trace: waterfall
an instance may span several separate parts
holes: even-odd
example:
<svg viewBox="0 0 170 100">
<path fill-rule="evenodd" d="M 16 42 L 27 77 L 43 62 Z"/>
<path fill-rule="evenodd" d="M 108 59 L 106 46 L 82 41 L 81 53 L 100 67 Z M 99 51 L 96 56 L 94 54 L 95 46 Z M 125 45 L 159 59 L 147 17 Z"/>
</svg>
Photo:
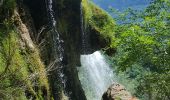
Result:
<svg viewBox="0 0 170 100">
<path fill-rule="evenodd" d="M 63 68 L 64 66 L 62 62 L 63 62 L 63 57 L 64 53 L 63 44 L 64 41 L 60 38 L 60 35 L 56 28 L 56 21 L 54 15 L 53 7 L 53 3 L 52 0 L 45 0 L 46 2 L 47 11 L 49 20 L 49 24 L 51 28 L 50 32 L 52 36 L 53 40 L 53 54 L 54 54 L 53 56 L 55 60 L 56 65 L 55 63 L 55 65 L 57 72 L 56 74 L 58 74 L 59 79 L 55 79 L 58 81 L 60 81 L 59 85 L 60 84 L 62 84 L 63 91 L 64 90 L 66 90 L 66 77 L 63 72 Z M 66 91 L 64 91 L 65 95 L 67 95 L 68 96 Z M 58 85 L 57 83 L 56 85 Z"/>
<path fill-rule="evenodd" d="M 83 12 L 83 8 L 81 4 L 80 11 L 80 16 L 81 28 L 82 46 L 82 54 L 80 58 L 81 63 L 81 67 L 78 68 L 79 73 L 78 71 L 79 78 L 81 82 L 83 89 L 84 89 L 87 100 L 101 100 L 102 96 L 102 95 L 107 89 L 115 80 L 113 73 L 113 71 L 110 67 L 108 63 L 107 63 L 105 58 L 100 51 L 97 51 L 92 54 L 88 54 L 89 49 L 90 51 L 90 46 L 88 37 L 89 37 L 87 32 L 85 22 L 84 24 Z"/>
<path fill-rule="evenodd" d="M 80 16 L 81 30 L 81 41 L 82 39 L 81 43 L 82 41 L 81 45 L 82 43 L 81 48 L 81 53 L 84 54 L 88 54 L 88 53 L 90 50 L 89 37 L 88 31 L 87 30 L 87 26 L 85 22 L 84 23 L 84 19 L 83 15 L 84 17 L 83 12 L 83 7 L 81 3 L 80 6 Z"/>
<path fill-rule="evenodd" d="M 52 27 L 52 30 L 50 31 L 52 31 L 54 46 L 56 48 L 54 52 L 56 54 L 54 55 L 57 59 L 58 56 L 60 62 L 62 62 L 63 58 L 64 49 L 63 49 L 62 45 L 64 41 L 60 38 L 60 35 L 56 28 L 56 21 L 54 17 L 54 13 L 53 15 L 54 12 L 52 8 L 52 3 L 53 5 L 52 0 L 46 0 L 48 1 L 47 6 L 47 10 L 49 17 L 50 23 Z"/>
<path fill-rule="evenodd" d="M 81 30 L 81 36 L 82 40 L 81 38 L 82 42 L 82 51 L 80 51 L 84 54 L 86 51 L 86 40 L 85 33 L 84 28 L 85 30 L 84 25 L 83 11 L 82 4 L 80 4 L 80 16 Z"/>
<path fill-rule="evenodd" d="M 79 78 L 80 80 L 86 95 L 87 99 L 88 100 L 101 100 L 102 96 L 102 94 L 106 91 L 110 84 L 111 85 L 116 79 L 114 77 L 113 71 L 110 67 L 108 63 L 107 63 L 105 58 L 100 51 L 97 51 L 92 54 L 86 55 L 81 55 L 81 66 L 82 67 L 78 68 L 79 72 Z"/>
<path fill-rule="evenodd" d="M 56 22 L 54 16 L 53 12 L 54 14 L 54 12 L 52 8 L 53 7 L 52 3 L 53 4 L 52 0 L 46 0 L 46 4 L 48 16 L 50 23 L 50 25 L 51 23 L 54 28 L 56 24 Z"/>
</svg>

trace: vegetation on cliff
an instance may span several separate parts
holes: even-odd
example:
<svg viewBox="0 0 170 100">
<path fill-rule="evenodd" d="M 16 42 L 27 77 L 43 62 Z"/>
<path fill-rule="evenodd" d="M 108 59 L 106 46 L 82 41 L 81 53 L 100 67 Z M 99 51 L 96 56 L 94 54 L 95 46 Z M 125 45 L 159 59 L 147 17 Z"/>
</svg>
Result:
<svg viewBox="0 0 170 100">
<path fill-rule="evenodd" d="M 110 49 L 110 47 L 114 48 L 115 46 L 115 44 L 113 44 L 115 40 L 114 35 L 115 37 L 115 31 L 114 33 L 113 27 L 115 27 L 115 22 L 111 16 L 105 11 L 90 1 L 86 0 L 82 0 L 82 4 L 80 5 L 82 5 L 83 13 L 85 28 L 86 31 L 89 26 L 93 28 L 92 29 L 96 31 L 100 36 L 100 38 L 104 38 L 105 41 L 108 41 L 108 45 L 107 45 Z M 112 45 L 111 43 L 112 41 Z"/>
<path fill-rule="evenodd" d="M 23 25 L 22 21 L 15 12 L 17 8 L 15 0 L 5 0 L 0 7 L 0 99 L 7 100 L 15 99 L 18 100 L 36 99 L 40 99 L 44 98 L 49 99 L 50 96 L 49 91 L 48 79 L 47 79 L 45 67 L 41 60 L 40 55 L 39 57 L 39 52 L 35 45 L 34 44 L 34 49 L 31 48 L 26 45 L 31 45 L 33 44 L 25 44 L 28 43 L 27 38 L 29 39 L 29 33 L 23 33 L 28 29 L 20 29 L 22 28 L 26 28 L 24 24 Z"/>
<path fill-rule="evenodd" d="M 114 68 L 118 73 L 118 77 L 120 76 L 122 84 L 128 87 L 132 86 L 133 90 L 132 93 L 144 100 L 170 100 L 170 34 L 170 0 L 153 0 L 149 6 L 144 11 L 129 10 L 114 19 L 106 12 L 88 0 L 82 0 L 81 4 L 83 15 L 82 14 L 84 29 L 86 31 L 94 32 L 103 41 L 108 41 L 105 50 L 115 47 L 117 52 L 113 55 L 109 55 L 113 64 Z M 52 99 L 51 96 L 47 73 L 47 69 L 41 60 L 39 49 L 31 38 L 29 32 L 33 31 L 27 27 L 30 25 L 25 25 L 18 11 L 18 6 L 15 0 L 0 0 L 0 99 L 9 100 L 13 99 L 20 100 L 35 99 L 39 100 L 46 99 Z M 54 12 L 62 11 L 62 13 L 56 16 L 57 22 L 57 27 L 64 41 L 64 59 L 62 63 L 66 65 L 64 72 L 68 77 L 67 79 L 66 88 L 73 93 L 70 93 L 72 98 L 85 100 L 86 99 L 83 93 L 80 82 L 78 78 L 76 66 L 80 63 L 80 38 L 81 32 L 80 27 L 79 8 L 75 8 L 74 8 L 76 4 L 79 7 L 79 2 L 75 1 L 74 4 L 68 4 L 72 1 L 61 0 L 60 2 L 56 3 Z M 50 38 L 43 52 L 47 53 L 43 58 L 49 60 L 45 60 L 48 65 L 52 53 L 50 56 L 51 50 L 47 49 L 57 49 L 51 47 L 50 43 L 54 41 Z M 63 85 L 53 82 L 57 81 L 55 75 L 57 75 L 57 71 L 54 71 L 51 81 L 53 90 L 56 88 L 62 95 L 64 90 L 57 88 Z M 36 27 L 37 30 L 44 26 L 39 23 L 35 23 L 39 26 Z M 47 14 L 43 12 L 46 7 L 42 4 L 44 8 L 42 11 L 43 15 Z M 41 21 L 37 18 L 34 18 L 35 22 Z M 37 15 L 35 10 L 35 17 L 42 17 Z M 48 38 L 42 35 L 40 38 Z M 62 6 L 61 8 L 57 8 L 58 5 Z M 126 79 L 121 77 L 126 75 Z M 25 10 L 23 7 L 19 10 Z M 116 18 L 118 23 L 115 22 Z M 23 17 L 28 15 L 22 15 Z M 41 35 L 41 31 L 40 33 L 37 35 Z M 100 45 L 99 43 L 94 45 Z M 46 20 L 45 21 L 41 24 L 44 24 Z M 49 58 L 44 58 L 48 56 Z"/>
</svg>

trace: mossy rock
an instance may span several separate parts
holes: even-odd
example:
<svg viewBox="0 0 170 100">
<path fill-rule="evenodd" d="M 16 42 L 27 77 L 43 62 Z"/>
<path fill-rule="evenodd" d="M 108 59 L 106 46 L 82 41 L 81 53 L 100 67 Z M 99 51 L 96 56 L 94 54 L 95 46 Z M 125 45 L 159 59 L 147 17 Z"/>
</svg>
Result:
<svg viewBox="0 0 170 100">
<path fill-rule="evenodd" d="M 108 49 L 110 54 L 110 52 L 114 53 L 115 51 L 116 50 L 112 48 L 115 48 L 115 35 L 114 37 L 115 31 L 114 33 L 115 22 L 111 16 L 105 11 L 96 5 L 91 2 L 86 0 L 82 0 L 82 7 L 84 26 L 85 30 L 85 34 L 89 34 L 90 41 L 91 47 L 91 48 L 95 50 L 93 51 L 98 50 L 104 48 L 105 48 L 105 52 L 107 48 L 107 51 Z"/>
<path fill-rule="evenodd" d="M 19 30 L 16 25 L 15 27 L 14 20 L 11 16 L 9 19 L 4 20 L 2 26 L 1 28 L 0 26 L 0 78 L 1 82 L 0 83 L 0 87 L 3 92 L 0 92 L 0 99 L 7 100 L 11 99 L 22 100 L 26 100 L 33 97 L 34 98 L 39 99 L 43 97 L 43 98 L 47 98 L 47 96 L 49 93 L 49 87 L 48 80 L 46 74 L 45 67 L 41 60 L 38 49 L 37 49 L 33 52 L 26 47 L 22 47 L 24 43 L 21 38 L 21 33 L 17 30 Z M 35 77 L 32 76 L 36 75 L 35 76 Z"/>
</svg>

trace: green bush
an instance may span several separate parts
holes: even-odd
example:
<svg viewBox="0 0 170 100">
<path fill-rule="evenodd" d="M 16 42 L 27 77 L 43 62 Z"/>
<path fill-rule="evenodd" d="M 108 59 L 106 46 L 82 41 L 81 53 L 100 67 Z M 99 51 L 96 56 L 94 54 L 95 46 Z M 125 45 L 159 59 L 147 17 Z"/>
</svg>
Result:
<svg viewBox="0 0 170 100">
<path fill-rule="evenodd" d="M 169 15 L 170 7 L 170 1 L 168 0 L 153 0 L 153 2 L 143 11 L 135 11 L 131 10 L 127 15 L 131 17 L 130 18 L 126 16 L 124 19 L 128 20 L 126 24 L 118 24 L 115 28 L 117 41 L 117 52 L 113 58 L 114 66 L 116 65 L 117 72 L 122 73 L 127 76 L 127 80 L 135 81 L 135 94 L 144 100 L 166 100 L 170 99 L 170 95 L 169 97 L 170 91 L 169 92 L 170 84 L 169 85 L 170 78 L 170 61 L 169 63 L 170 57 L 170 44 L 169 46 L 170 38 L 170 23 L 169 25 L 170 19 Z"/>
</svg>

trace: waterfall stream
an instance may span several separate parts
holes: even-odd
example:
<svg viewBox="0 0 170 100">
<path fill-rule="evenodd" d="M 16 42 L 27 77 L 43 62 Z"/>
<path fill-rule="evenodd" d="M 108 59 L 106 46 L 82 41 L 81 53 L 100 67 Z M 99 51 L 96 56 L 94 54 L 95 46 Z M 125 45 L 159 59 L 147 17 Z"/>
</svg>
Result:
<svg viewBox="0 0 170 100">
<path fill-rule="evenodd" d="M 88 50 L 90 50 L 88 35 L 86 29 L 85 22 L 84 24 L 83 12 L 83 8 L 81 4 L 80 11 L 80 17 L 81 27 L 82 45 L 82 54 L 80 58 L 81 63 L 81 67 L 78 68 L 79 73 L 78 71 L 79 78 L 81 82 L 83 89 L 84 89 L 87 100 L 101 100 L 102 96 L 102 95 L 107 89 L 115 80 L 114 76 L 113 71 L 110 67 L 108 63 L 107 63 L 105 58 L 100 51 L 97 51 L 92 54 L 88 54 Z"/>
<path fill-rule="evenodd" d="M 102 96 L 102 95 L 107 89 L 110 84 L 112 84 L 113 80 L 115 80 L 114 77 L 112 70 L 109 66 L 109 65 L 106 61 L 105 57 L 103 56 L 101 52 L 97 51 L 92 54 L 90 54 L 84 55 L 88 52 L 89 46 L 87 36 L 84 25 L 83 20 L 82 5 L 81 7 L 81 11 L 80 13 L 81 19 L 82 45 L 83 55 L 81 55 L 81 63 L 82 67 L 79 68 L 79 78 L 81 82 L 83 88 L 85 92 L 87 99 L 88 100 L 100 100 Z M 64 90 L 65 90 L 66 78 L 64 74 L 63 73 L 63 69 L 64 65 L 62 63 L 63 59 L 63 55 L 64 51 L 62 44 L 63 44 L 63 40 L 60 37 L 60 35 L 56 28 L 56 21 L 54 17 L 54 12 L 52 8 L 52 0 L 46 0 L 48 16 L 49 17 L 50 25 L 52 28 L 50 32 L 51 32 L 53 39 L 54 55 L 53 55 L 55 59 L 58 59 L 59 63 L 60 64 L 56 64 L 57 69 L 57 73 L 59 77 Z M 66 95 L 67 95 L 66 91 L 64 91 Z"/>
<path fill-rule="evenodd" d="M 80 16 L 81 30 L 81 36 L 82 40 L 81 38 L 82 42 L 81 40 L 82 44 L 82 48 L 81 51 L 84 55 L 85 54 L 87 50 L 86 49 L 88 48 L 86 47 L 88 43 L 87 44 L 86 33 L 85 35 L 86 32 L 85 31 L 86 29 L 84 25 L 84 20 L 83 15 L 84 17 L 83 12 L 83 8 L 81 3 L 80 5 Z"/>
<path fill-rule="evenodd" d="M 53 42 L 53 54 L 55 66 L 57 68 L 55 68 L 57 72 L 56 74 L 58 74 L 59 79 L 55 79 L 61 83 L 56 83 L 62 85 L 61 87 L 63 88 L 64 92 L 64 94 L 68 96 L 67 92 L 66 91 L 66 79 L 67 81 L 66 77 L 63 72 L 63 68 L 64 66 L 62 62 L 63 60 L 64 51 L 63 44 L 64 41 L 61 38 L 59 33 L 56 28 L 56 21 L 54 16 L 53 5 L 53 1 L 51 0 L 46 0 L 46 4 L 47 12 L 49 20 L 49 24 L 51 28 L 50 32 L 52 36 Z M 57 89 L 56 91 L 58 91 Z"/>
<path fill-rule="evenodd" d="M 81 65 L 82 65 L 79 69 L 78 67 L 79 73 L 79 78 L 80 80 L 86 95 L 87 99 L 88 100 L 101 100 L 102 96 L 102 94 L 106 91 L 110 84 L 111 85 L 116 79 L 114 77 L 113 71 L 110 67 L 108 63 L 107 63 L 105 58 L 100 51 L 97 51 L 92 54 L 86 55 L 81 55 Z"/>
</svg>

